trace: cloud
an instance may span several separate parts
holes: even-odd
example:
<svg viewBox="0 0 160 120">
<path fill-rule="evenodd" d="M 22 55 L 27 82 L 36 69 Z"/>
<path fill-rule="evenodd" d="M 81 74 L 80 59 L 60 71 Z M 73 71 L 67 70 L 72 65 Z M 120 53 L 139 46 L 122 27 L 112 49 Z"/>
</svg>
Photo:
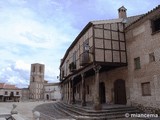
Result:
<svg viewBox="0 0 160 120">
<path fill-rule="evenodd" d="M 121 0 L 123 1 L 115 0 L 114 1 L 108 0 L 73 0 L 63 0 L 59 1 L 51 0 L 1 0 L 0 3 L 0 52 L 1 56 L 0 63 L 1 66 L 0 71 L 0 81 L 6 82 L 13 83 L 20 86 L 25 86 L 29 84 L 29 78 L 30 64 L 35 63 L 45 63 L 45 79 L 54 82 L 59 80 L 55 77 L 59 75 L 59 68 L 60 60 L 63 56 L 66 50 L 79 33 L 88 22 L 94 20 L 100 20 L 116 18 L 118 17 L 117 13 L 117 9 L 123 5 L 127 7 L 129 15 L 133 15 L 147 12 L 149 10 L 155 7 L 159 2 L 158 0 L 153 2 L 153 0 L 151 5 L 149 0 L 145 0 L 139 1 L 140 0 L 131 1 Z M 143 3 L 144 7 L 140 7 Z"/>
<path fill-rule="evenodd" d="M 25 61 L 19 60 L 17 61 L 16 62 L 14 68 L 18 70 L 29 71 L 30 69 L 30 67 L 31 65 L 24 62 Z"/>
</svg>

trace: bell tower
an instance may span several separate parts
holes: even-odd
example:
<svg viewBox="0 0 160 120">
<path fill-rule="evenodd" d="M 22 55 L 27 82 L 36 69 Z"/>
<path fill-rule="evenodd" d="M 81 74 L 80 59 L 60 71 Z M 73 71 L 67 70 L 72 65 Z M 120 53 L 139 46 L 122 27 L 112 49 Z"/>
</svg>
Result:
<svg viewBox="0 0 160 120">
<path fill-rule="evenodd" d="M 30 82 L 43 82 L 44 80 L 44 65 L 43 64 L 35 63 L 36 64 L 31 64 L 31 69 L 30 78 Z"/>
<path fill-rule="evenodd" d="M 30 80 L 29 90 L 30 94 L 30 98 L 33 99 L 38 100 L 43 99 L 44 90 L 42 89 L 44 89 L 43 84 L 44 86 L 44 74 L 45 68 L 44 64 L 34 63 L 35 64 L 31 64 Z"/>
</svg>

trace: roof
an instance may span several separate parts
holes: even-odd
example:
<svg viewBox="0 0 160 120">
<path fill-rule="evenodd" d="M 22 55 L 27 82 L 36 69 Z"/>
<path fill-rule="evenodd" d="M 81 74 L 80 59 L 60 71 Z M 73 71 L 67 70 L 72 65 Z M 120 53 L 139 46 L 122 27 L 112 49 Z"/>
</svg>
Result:
<svg viewBox="0 0 160 120">
<path fill-rule="evenodd" d="M 45 64 L 37 63 L 33 63 L 30 65 L 43 65 Z"/>
<path fill-rule="evenodd" d="M 118 11 L 123 10 L 127 11 L 125 10 L 128 10 L 123 6 L 119 8 Z"/>
<path fill-rule="evenodd" d="M 158 9 L 160 9 L 160 5 L 159 5 L 153 9 L 149 11 L 145 14 L 144 14 L 136 20 L 129 25 L 126 27 L 128 27 L 143 19 L 143 18 L 152 13 Z"/>
<path fill-rule="evenodd" d="M 76 38 L 72 43 L 68 49 L 67 50 L 64 56 L 60 65 L 60 68 L 64 62 L 64 61 L 67 56 L 69 52 L 74 46 L 78 41 L 80 38 L 86 31 L 87 30 L 93 25 L 101 24 L 114 23 L 118 23 L 123 22 L 124 19 L 123 18 L 119 18 L 117 19 L 103 20 L 91 21 L 86 25 Z M 139 16 L 137 17 L 138 16 L 133 16 L 133 17 L 128 17 L 127 19 L 128 23 L 125 24 L 127 24 L 132 23 L 128 21 L 132 21 L 131 20 L 133 21 L 135 18 L 134 17 L 136 17 L 138 20 Z"/>
<path fill-rule="evenodd" d="M 145 14 L 134 16 L 128 17 L 123 19 L 123 18 L 114 19 L 108 20 L 104 20 L 92 21 L 87 24 L 83 29 L 72 43 L 68 49 L 67 50 L 64 56 L 60 65 L 60 67 L 61 67 L 70 50 L 72 49 L 77 42 L 79 38 L 84 34 L 82 33 L 86 33 L 84 32 L 89 29 L 91 26 L 95 24 L 95 25 L 98 24 L 112 23 L 121 22 L 126 22 L 125 26 L 126 28 L 132 25 L 140 20 L 149 14 L 156 10 L 160 8 L 160 5 L 157 6 L 157 7 Z M 120 8 L 118 9 L 125 9 L 125 10 L 127 9 L 123 7 L 125 6 L 123 6 Z"/>
<path fill-rule="evenodd" d="M 14 85 L 4 83 L 0 83 L 0 89 L 12 89 L 10 90 L 20 89 L 18 88 Z"/>
<path fill-rule="evenodd" d="M 95 25 L 97 24 L 101 24 L 114 23 L 118 23 L 123 21 L 123 18 L 120 18 L 116 19 L 105 20 L 91 21 L 91 23 Z"/>
</svg>

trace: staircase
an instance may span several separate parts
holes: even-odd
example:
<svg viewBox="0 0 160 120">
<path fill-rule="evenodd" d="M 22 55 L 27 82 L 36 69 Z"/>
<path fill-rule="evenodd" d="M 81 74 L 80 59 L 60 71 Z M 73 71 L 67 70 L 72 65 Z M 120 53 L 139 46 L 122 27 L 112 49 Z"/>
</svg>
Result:
<svg viewBox="0 0 160 120">
<path fill-rule="evenodd" d="M 111 120 L 121 118 L 125 118 L 125 114 L 127 113 L 131 114 L 136 113 L 141 113 L 141 111 L 133 107 L 121 105 L 107 105 L 110 107 L 106 107 L 101 110 L 97 111 L 94 110 L 90 108 L 90 109 L 85 108 L 77 105 L 70 105 L 62 102 L 58 102 L 54 104 L 53 105 L 57 110 L 67 114 L 68 115 L 76 119 L 77 120 Z"/>
</svg>

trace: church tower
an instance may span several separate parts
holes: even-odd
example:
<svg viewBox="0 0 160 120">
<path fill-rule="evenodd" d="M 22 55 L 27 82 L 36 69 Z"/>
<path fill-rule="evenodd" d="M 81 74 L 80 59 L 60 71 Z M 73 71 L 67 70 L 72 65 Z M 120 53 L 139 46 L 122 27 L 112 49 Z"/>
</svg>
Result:
<svg viewBox="0 0 160 120">
<path fill-rule="evenodd" d="M 36 64 L 31 64 L 30 80 L 29 93 L 30 91 L 30 99 L 38 100 L 43 99 L 44 93 L 44 85 L 43 87 L 44 83 L 44 74 L 45 68 L 44 64 L 34 63 Z"/>
</svg>

